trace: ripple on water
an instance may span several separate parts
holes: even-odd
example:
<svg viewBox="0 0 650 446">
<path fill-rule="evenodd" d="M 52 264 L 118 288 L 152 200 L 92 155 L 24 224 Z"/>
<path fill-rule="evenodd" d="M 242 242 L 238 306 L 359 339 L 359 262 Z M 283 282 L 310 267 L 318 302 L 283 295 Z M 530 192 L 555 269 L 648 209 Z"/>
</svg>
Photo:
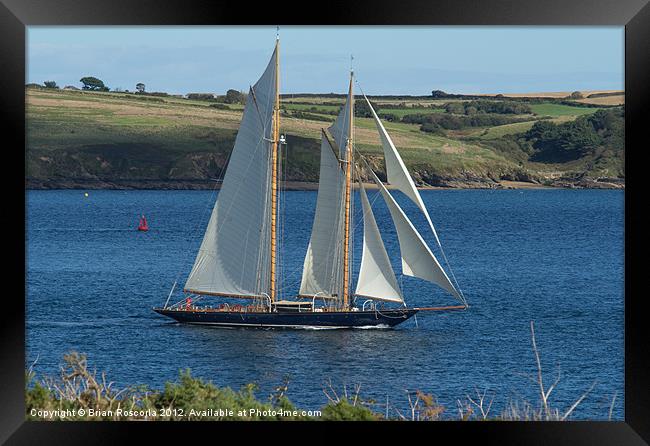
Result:
<svg viewBox="0 0 650 446">
<path fill-rule="evenodd" d="M 545 374 L 552 381 L 559 367 L 563 378 L 551 397 L 558 407 L 566 409 L 596 380 L 596 386 L 574 414 L 577 419 L 607 419 L 613 394 L 617 393 L 613 418 L 623 420 L 623 192 L 582 190 L 465 191 L 423 191 L 422 196 L 430 211 L 448 257 L 470 305 L 469 311 L 444 314 L 421 314 L 394 329 L 364 330 L 259 330 L 198 327 L 169 322 L 150 309 L 163 304 L 176 277 L 182 285 L 194 259 L 212 204 L 210 191 L 94 191 L 91 201 L 79 201 L 78 191 L 29 191 L 27 246 L 27 366 L 38 357 L 37 372 L 55 375 L 63 354 L 73 349 L 87 354 L 91 363 L 121 386 L 139 384 L 160 388 L 165 381 L 177 379 L 179 370 L 190 368 L 193 374 L 233 388 L 257 381 L 262 399 L 289 375 L 289 398 L 301 407 L 318 408 L 327 402 L 322 390 L 331 381 L 338 390 L 360 383 L 363 396 L 407 408 L 405 389 L 434 393 L 453 418 L 456 400 L 478 388 L 496 394 L 493 409 L 497 414 L 511 398 L 525 398 L 536 403 L 538 394 L 526 376 L 536 373 L 530 338 L 530 323 L 533 319 Z M 285 243 L 279 257 L 291 293 L 297 291 L 317 195 L 313 192 L 286 192 Z M 432 285 L 407 277 L 401 279 L 407 302 L 414 307 L 451 304 L 450 298 Z M 389 214 L 382 200 L 374 200 L 373 207 L 395 270 L 400 271 L 399 250 Z M 414 205 L 398 196 L 408 215 L 430 243 L 433 239 Z M 145 213 L 152 229 L 147 234 L 135 231 L 139 215 Z M 359 268 L 362 234 L 357 233 L 353 252 L 355 271 Z M 368 191 L 372 202 L 377 191 Z"/>
</svg>

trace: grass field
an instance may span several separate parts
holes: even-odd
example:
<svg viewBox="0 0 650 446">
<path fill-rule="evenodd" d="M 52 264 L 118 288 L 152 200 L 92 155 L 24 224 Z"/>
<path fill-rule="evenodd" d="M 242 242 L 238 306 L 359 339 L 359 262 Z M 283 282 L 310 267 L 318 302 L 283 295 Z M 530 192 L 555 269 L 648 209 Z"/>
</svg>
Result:
<svg viewBox="0 0 650 446">
<path fill-rule="evenodd" d="M 517 93 L 501 93 L 505 97 L 514 97 L 512 98 L 521 97 L 548 98 L 560 99 L 568 97 L 573 92 L 569 91 L 564 91 L 562 92 L 539 92 Z M 584 97 L 586 97 L 589 95 L 599 93 L 615 93 L 620 91 L 618 90 L 580 90 Z M 489 94 L 477 94 L 480 96 L 493 96 L 498 93 L 491 93 Z"/>
<path fill-rule="evenodd" d="M 288 103 L 283 105 L 283 107 L 289 110 L 311 111 L 311 109 L 315 109 L 319 111 L 332 112 L 338 112 L 341 106 L 334 105 L 312 104 L 302 104 Z"/>
<path fill-rule="evenodd" d="M 446 111 L 440 108 L 420 107 L 391 108 L 381 108 L 381 105 L 377 111 L 378 115 L 382 113 L 395 115 L 401 118 L 410 114 L 424 114 L 443 113 Z"/>
<path fill-rule="evenodd" d="M 47 161 L 56 151 L 77 151 L 87 158 L 92 151 L 98 164 L 96 171 L 102 165 L 111 164 L 107 169 L 117 169 L 115 153 L 135 159 L 135 151 L 144 154 L 162 167 L 146 175 L 164 176 L 164 172 L 176 169 L 175 173 L 192 168 L 191 157 L 195 154 L 215 154 L 223 158 L 231 148 L 242 115 L 240 110 L 222 110 L 209 107 L 209 103 L 164 98 L 162 102 L 132 99 L 119 94 L 90 94 L 28 89 L 26 97 L 28 149 L 37 159 L 31 163 L 30 174 L 49 174 L 56 163 Z M 452 175 L 461 172 L 473 172 L 477 175 L 485 175 L 491 171 L 501 172 L 517 168 L 516 164 L 486 148 L 452 139 L 425 133 L 419 130 L 419 125 L 386 122 L 386 127 L 409 167 L 435 173 Z M 282 118 L 282 129 L 292 144 L 288 160 L 290 167 L 301 170 L 307 180 L 316 180 L 318 169 L 318 150 L 321 131 L 328 123 L 306 119 Z M 359 117 L 356 121 L 355 140 L 359 150 L 373 156 L 381 156 L 380 142 L 373 120 Z M 136 176 L 144 167 L 131 165 L 132 175 Z M 298 110 L 309 109 L 307 105 L 294 104 L 288 106 Z"/>
<path fill-rule="evenodd" d="M 341 105 L 335 105 L 316 103 L 307 104 L 303 103 L 294 103 L 290 102 L 283 104 L 283 108 L 290 110 L 295 110 L 304 111 L 312 113 L 319 113 L 327 115 L 340 110 Z M 378 104 L 376 111 L 379 114 L 383 113 L 396 115 L 400 118 L 409 114 L 420 114 L 445 113 L 444 109 L 437 108 L 421 107 L 386 108 Z"/>
<path fill-rule="evenodd" d="M 26 93 L 28 177 L 47 178 L 70 175 L 82 178 L 99 177 L 139 178 L 150 179 L 215 177 L 226 164 L 241 118 L 243 106 L 239 104 L 228 104 L 226 109 L 211 107 L 212 102 L 172 97 L 137 96 L 132 94 L 53 90 L 27 88 Z M 420 125 L 397 122 L 383 122 L 406 163 L 416 179 L 431 183 L 431 178 L 496 178 L 529 168 L 535 171 L 539 166 L 522 166 L 521 161 L 481 143 L 510 134 L 526 132 L 538 118 L 550 117 L 553 122 L 563 122 L 584 114 L 593 113 L 599 109 L 550 103 L 530 104 L 536 115 L 523 116 L 531 121 L 484 128 L 466 128 L 456 131 L 450 130 L 443 136 L 421 131 Z M 317 181 L 321 129 L 329 126 L 339 108 L 337 99 L 314 97 L 283 98 L 283 107 L 290 115 L 282 118 L 281 131 L 288 139 L 288 179 L 292 181 Z M 383 169 L 382 151 L 374 120 L 367 118 L 355 118 L 355 143 L 358 150 L 372 158 L 378 169 Z M 406 101 L 391 101 L 377 100 L 378 112 L 402 116 L 410 114 L 444 113 L 443 109 L 427 107 L 432 103 L 445 103 L 450 101 L 411 101 L 408 106 L 396 108 L 382 108 L 382 104 L 400 104 Z"/>
<path fill-rule="evenodd" d="M 532 127 L 536 121 L 528 121 L 526 122 L 521 122 L 479 129 L 472 131 L 468 136 L 478 137 L 485 140 L 495 139 L 510 134 L 520 133 L 528 131 Z"/>
<path fill-rule="evenodd" d="M 459 136 L 463 136 L 478 137 L 482 140 L 486 140 L 497 139 L 507 135 L 521 133 L 528 131 L 538 120 L 532 120 L 530 121 L 520 122 L 498 126 L 477 128 L 459 134 Z M 563 114 L 547 120 L 549 121 L 558 124 L 569 121 L 574 120 L 577 115 Z M 595 111 L 597 109 L 591 109 Z"/>
<path fill-rule="evenodd" d="M 178 129 L 192 130 L 186 135 L 200 138 L 212 129 L 236 131 L 241 117 L 241 110 L 223 110 L 210 108 L 208 103 L 198 101 L 184 102 L 174 99 L 161 102 L 151 102 L 126 99 L 122 95 L 105 93 L 100 96 L 96 94 L 71 94 L 59 91 L 27 90 L 27 106 L 28 128 L 32 143 L 37 147 L 56 147 L 58 143 L 67 144 L 71 142 L 96 142 L 96 131 L 112 131 L 115 138 L 126 137 L 139 137 L 154 138 L 161 136 L 175 144 L 184 139 Z M 454 141 L 419 131 L 419 125 L 387 122 L 386 126 L 396 144 L 402 147 L 420 148 L 425 149 Z M 319 139 L 321 128 L 329 125 L 322 122 L 288 117 L 282 120 L 282 130 L 289 134 L 306 138 Z M 357 118 L 356 123 L 358 128 L 355 135 L 358 145 L 380 145 L 375 129 L 374 121 L 368 118 Z M 312 106 L 291 104 L 289 109 L 306 110 Z M 408 112 L 414 113 L 424 110 L 435 110 L 430 108 L 412 109 Z M 179 133 L 176 138 L 169 139 L 169 131 Z M 337 107 L 318 105 L 319 109 Z"/>
<path fill-rule="evenodd" d="M 625 102 L 625 97 L 622 93 L 621 95 L 607 96 L 604 97 L 588 98 L 576 100 L 575 102 L 592 104 L 599 105 L 623 105 Z"/>
<path fill-rule="evenodd" d="M 455 102 L 463 99 L 446 98 L 444 99 L 404 99 L 382 98 L 378 99 L 371 97 L 369 99 L 381 109 L 382 104 L 399 105 L 403 104 L 406 107 L 428 107 L 431 105 L 441 106 L 449 102 Z M 282 97 L 282 104 L 291 103 L 307 103 L 312 104 L 335 103 L 343 104 L 345 102 L 343 98 L 321 97 L 303 96 L 298 95 L 291 97 Z M 359 95 L 358 94 L 357 99 L 363 99 L 363 96 Z"/>
<path fill-rule="evenodd" d="M 561 116 L 578 116 L 586 114 L 591 114 L 599 110 L 599 108 L 575 107 L 561 104 L 545 103 L 539 104 L 529 104 L 534 113 L 540 116 L 560 117 Z"/>
</svg>

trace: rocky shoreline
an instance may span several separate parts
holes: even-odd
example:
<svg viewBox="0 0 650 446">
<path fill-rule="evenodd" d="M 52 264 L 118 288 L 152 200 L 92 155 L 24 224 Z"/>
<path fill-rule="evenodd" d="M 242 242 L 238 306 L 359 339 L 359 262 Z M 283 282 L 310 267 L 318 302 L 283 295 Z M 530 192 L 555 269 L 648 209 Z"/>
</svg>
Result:
<svg viewBox="0 0 650 446">
<path fill-rule="evenodd" d="M 214 181 L 194 180 L 107 180 L 82 178 L 84 179 L 26 179 L 25 186 L 26 190 L 147 190 L 211 190 L 220 188 L 220 183 Z M 421 186 L 420 189 L 448 190 L 453 189 L 550 189 L 554 188 L 573 189 L 625 189 L 625 179 L 610 178 L 596 180 L 574 179 L 556 179 L 542 183 L 532 182 L 501 180 L 489 180 L 477 181 L 451 180 L 435 186 Z M 318 189 L 318 182 L 301 182 L 294 181 L 283 184 L 284 190 L 305 191 Z"/>
</svg>

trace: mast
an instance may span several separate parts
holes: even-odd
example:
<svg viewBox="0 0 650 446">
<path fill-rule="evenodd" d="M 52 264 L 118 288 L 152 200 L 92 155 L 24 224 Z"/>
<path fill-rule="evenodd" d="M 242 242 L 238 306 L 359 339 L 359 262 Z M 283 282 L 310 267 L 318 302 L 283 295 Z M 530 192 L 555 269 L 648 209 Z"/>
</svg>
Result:
<svg viewBox="0 0 650 446">
<path fill-rule="evenodd" d="M 349 120 L 348 137 L 346 147 L 346 151 L 345 198 L 344 231 L 343 264 L 343 306 L 345 310 L 349 310 L 349 255 L 350 233 L 350 210 L 351 188 L 352 149 L 353 131 L 354 101 L 352 87 L 353 89 L 353 72 L 352 69 L 350 74 L 349 95 Z"/>
<path fill-rule="evenodd" d="M 280 111 L 279 108 L 279 35 L 276 35 L 275 62 L 275 100 L 273 120 L 273 138 L 271 160 L 272 165 L 271 184 L 271 232 L 270 267 L 270 299 L 272 303 L 276 300 L 277 291 L 276 286 L 277 238 L 277 190 L 278 162 L 279 122 Z"/>
</svg>

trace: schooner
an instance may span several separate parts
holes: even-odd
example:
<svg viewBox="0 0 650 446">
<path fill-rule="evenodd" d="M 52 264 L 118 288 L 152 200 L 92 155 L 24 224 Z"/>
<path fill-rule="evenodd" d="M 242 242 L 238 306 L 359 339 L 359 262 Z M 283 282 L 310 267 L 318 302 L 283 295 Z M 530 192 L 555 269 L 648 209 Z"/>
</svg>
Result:
<svg viewBox="0 0 650 446">
<path fill-rule="evenodd" d="M 310 240 L 304 261 L 299 294 L 292 300 L 281 300 L 278 285 L 278 193 L 279 145 L 285 142 L 280 133 L 279 62 L 279 37 L 270 61 L 256 85 L 250 86 L 241 122 L 222 184 L 194 264 L 183 289 L 186 298 L 168 306 L 175 284 L 163 308 L 153 308 L 156 312 L 184 323 L 234 327 L 312 327 L 327 328 L 350 327 L 392 327 L 410 318 L 419 311 L 467 309 L 467 303 L 452 273 L 453 283 L 421 235 L 389 191 L 374 173 L 363 156 L 354 150 L 354 74 L 351 69 L 347 100 L 331 127 L 321 129 L 320 174 L 316 208 Z M 374 180 L 393 220 L 400 248 L 402 274 L 435 283 L 456 298 L 460 304 L 443 307 L 408 308 L 386 250 L 361 178 L 364 171 Z M 444 252 L 429 214 L 415 185 L 390 137 L 365 94 L 383 147 L 388 183 L 411 199 L 424 215 L 444 258 Z M 363 223 L 363 250 L 356 287 L 352 287 L 351 260 L 353 182 L 358 183 Z M 205 295 L 250 300 L 250 305 L 223 303 L 217 306 L 200 306 L 195 303 Z M 356 306 L 356 297 L 363 301 L 362 307 Z M 385 308 L 383 303 L 394 304 Z"/>
</svg>

